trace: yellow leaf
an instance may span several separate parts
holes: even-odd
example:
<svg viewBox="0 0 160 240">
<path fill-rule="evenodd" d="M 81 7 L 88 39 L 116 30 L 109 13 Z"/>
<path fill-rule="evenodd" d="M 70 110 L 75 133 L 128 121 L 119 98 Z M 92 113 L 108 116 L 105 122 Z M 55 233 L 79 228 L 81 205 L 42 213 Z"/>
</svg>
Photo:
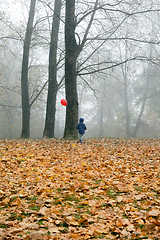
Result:
<svg viewBox="0 0 160 240">
<path fill-rule="evenodd" d="M 140 225 L 144 225 L 144 221 L 141 219 L 140 219 L 136 222 Z"/>
<path fill-rule="evenodd" d="M 3 203 L 7 204 L 11 201 L 10 200 L 7 196 L 3 201 Z"/>
<path fill-rule="evenodd" d="M 17 205 L 20 206 L 21 205 L 21 201 L 19 197 L 17 199 Z"/>
</svg>

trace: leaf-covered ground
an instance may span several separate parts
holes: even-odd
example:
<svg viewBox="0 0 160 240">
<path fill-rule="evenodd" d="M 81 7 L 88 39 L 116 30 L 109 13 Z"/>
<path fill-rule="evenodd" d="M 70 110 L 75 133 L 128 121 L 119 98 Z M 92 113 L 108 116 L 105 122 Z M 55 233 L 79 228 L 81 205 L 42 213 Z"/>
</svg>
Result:
<svg viewBox="0 0 160 240">
<path fill-rule="evenodd" d="M 160 239 L 160 140 L 130 139 L 104 139 L 88 139 L 81 145 L 75 141 L 68 141 L 51 139 L 35 140 L 0 140 L 0 239 L 32 239 L 36 240 L 41 239 L 105 239 Z"/>
</svg>

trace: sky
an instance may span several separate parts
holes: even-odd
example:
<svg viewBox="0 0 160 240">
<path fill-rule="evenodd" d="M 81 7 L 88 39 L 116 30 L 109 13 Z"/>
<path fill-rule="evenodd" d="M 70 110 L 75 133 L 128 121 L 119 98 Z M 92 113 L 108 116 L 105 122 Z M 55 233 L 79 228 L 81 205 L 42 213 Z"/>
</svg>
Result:
<svg viewBox="0 0 160 240">
<path fill-rule="evenodd" d="M 2 11 L 4 11 L 6 16 L 10 18 L 13 21 L 18 22 L 22 20 L 23 19 L 24 19 L 25 8 L 24 5 L 23 5 L 21 0 L 1 0 L 0 3 L 1 12 Z"/>
</svg>

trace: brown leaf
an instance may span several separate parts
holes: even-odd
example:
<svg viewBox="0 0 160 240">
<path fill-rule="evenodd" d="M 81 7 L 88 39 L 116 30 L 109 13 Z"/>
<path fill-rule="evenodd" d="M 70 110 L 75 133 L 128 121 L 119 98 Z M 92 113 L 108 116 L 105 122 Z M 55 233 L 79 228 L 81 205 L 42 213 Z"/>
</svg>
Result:
<svg viewBox="0 0 160 240">
<path fill-rule="evenodd" d="M 126 227 L 127 231 L 129 231 L 130 232 L 135 230 L 135 228 L 133 224 L 131 224 Z"/>
<path fill-rule="evenodd" d="M 42 207 L 39 211 L 39 213 L 45 216 L 46 217 L 52 216 L 51 215 L 51 209 L 46 207 Z"/>
<path fill-rule="evenodd" d="M 153 210 L 155 209 L 152 210 L 148 212 L 148 216 L 152 216 L 155 217 L 160 215 L 160 210 Z"/>
<path fill-rule="evenodd" d="M 124 197 L 123 196 L 119 196 L 117 197 L 116 198 L 118 203 L 122 202 L 124 199 Z"/>
<path fill-rule="evenodd" d="M 145 226 L 148 232 L 149 231 L 154 231 L 155 229 L 155 224 L 153 223 L 148 223 L 150 224 L 145 224 Z"/>
<path fill-rule="evenodd" d="M 88 226 L 89 224 L 88 219 L 84 218 L 82 218 L 78 221 L 79 225 Z"/>
<path fill-rule="evenodd" d="M 157 226 L 160 226 L 160 220 L 156 220 L 152 222 Z"/>
<path fill-rule="evenodd" d="M 15 228 L 11 230 L 10 233 L 15 234 L 16 234 L 23 231 L 23 228 Z"/>
<path fill-rule="evenodd" d="M 121 231 L 121 234 L 124 236 L 122 237 L 126 237 L 130 236 L 130 233 L 124 229 Z"/>
<path fill-rule="evenodd" d="M 39 229 L 39 225 L 35 223 L 30 223 L 32 224 L 27 224 L 26 227 L 30 229 Z"/>
<path fill-rule="evenodd" d="M 57 227 L 51 227 L 53 228 L 48 228 L 49 232 L 52 233 L 60 233 Z"/>
<path fill-rule="evenodd" d="M 131 225 L 128 219 L 124 218 L 119 220 L 121 221 L 119 222 L 121 222 L 123 226 L 130 225 Z"/>
<path fill-rule="evenodd" d="M 33 232 L 29 234 L 29 239 L 32 240 L 42 240 L 43 238 L 41 234 L 37 232 Z"/>
<path fill-rule="evenodd" d="M 6 204 L 10 202 L 10 198 L 7 197 L 3 200 L 4 201 L 2 202 Z"/>
<path fill-rule="evenodd" d="M 78 221 L 77 221 L 72 217 L 74 216 L 68 216 L 66 217 L 67 216 L 64 217 L 65 221 L 68 225 L 77 226 L 79 225 Z"/>
<path fill-rule="evenodd" d="M 108 239 L 120 239 L 128 238 L 133 239 L 138 236 L 159 239 L 160 216 L 159 212 L 160 201 L 158 197 L 159 189 L 159 140 L 141 139 L 100 139 L 86 139 L 85 144 L 79 145 L 73 140 L 37 139 L 39 140 L 0 140 L 1 147 L 0 170 L 0 229 L 2 233 L 9 234 L 7 237 L 21 239 L 15 234 L 22 235 L 25 240 L 34 239 L 83 239 L 97 238 L 103 236 Z M 50 236 L 46 234 L 50 230 Z"/>
</svg>

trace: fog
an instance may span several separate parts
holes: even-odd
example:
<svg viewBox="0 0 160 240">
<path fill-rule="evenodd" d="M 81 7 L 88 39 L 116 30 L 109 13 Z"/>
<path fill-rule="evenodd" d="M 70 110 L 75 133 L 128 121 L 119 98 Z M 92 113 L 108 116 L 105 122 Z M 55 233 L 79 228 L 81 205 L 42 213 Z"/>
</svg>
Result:
<svg viewBox="0 0 160 240">
<path fill-rule="evenodd" d="M 78 58 L 77 65 L 77 83 L 79 114 L 79 118 L 83 116 L 87 129 L 84 138 L 107 137 L 160 138 L 160 72 L 159 61 L 160 51 L 159 40 L 160 24 L 159 20 L 160 8 L 160 0 L 149 1 L 145 0 L 143 1 L 132 1 L 128 4 L 118 1 L 113 1 L 117 4 L 114 6 L 107 5 L 105 11 L 100 10 L 95 17 L 95 21 L 93 26 L 90 31 L 89 37 L 84 49 Z M 19 0 L 15 1 L 1 1 L 0 22 L 1 20 L 0 35 L 0 138 L 20 138 L 22 128 L 21 89 L 20 84 L 23 46 L 23 42 L 28 14 L 29 2 Z M 29 88 L 30 100 L 31 102 L 43 87 L 48 78 L 48 60 L 51 25 L 51 17 L 53 13 L 50 8 L 38 1 L 37 1 L 34 33 L 32 39 L 32 45 L 30 50 L 29 83 Z M 39 96 L 38 96 L 31 109 L 31 138 L 42 138 L 44 129 L 47 95 L 47 83 Z M 57 95 L 56 110 L 55 137 L 62 138 L 64 131 L 66 111 L 66 107 L 61 105 L 60 100 L 65 97 L 65 91 L 63 80 Z M 63 79 L 64 73 L 64 24 L 61 20 L 58 48 L 58 58 L 59 62 L 57 76 L 59 82 Z M 78 20 L 84 7 L 92 9 L 92 3 L 86 0 L 84 6 L 82 1 L 77 7 Z M 88 20 L 87 18 L 84 22 L 80 23 L 77 28 L 76 42 L 83 32 L 84 27 Z M 44 1 L 53 8 L 55 6 L 49 1 Z M 63 5 L 61 18 L 64 20 L 64 7 Z M 103 5 L 105 1 L 99 1 L 99 6 Z M 11 9 L 14 10 L 14 17 Z"/>
</svg>

